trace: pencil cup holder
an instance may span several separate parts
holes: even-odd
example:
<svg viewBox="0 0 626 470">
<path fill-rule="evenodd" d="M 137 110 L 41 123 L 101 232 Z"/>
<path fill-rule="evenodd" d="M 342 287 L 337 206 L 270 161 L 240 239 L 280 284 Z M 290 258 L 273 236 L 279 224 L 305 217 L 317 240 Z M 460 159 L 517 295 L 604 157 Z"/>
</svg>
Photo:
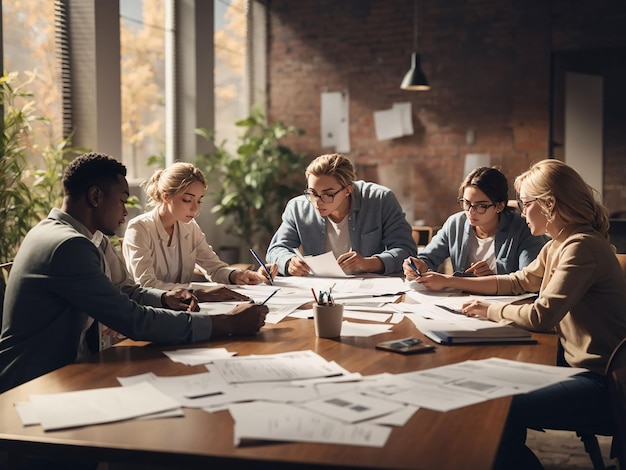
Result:
<svg viewBox="0 0 626 470">
<path fill-rule="evenodd" d="M 323 305 L 313 304 L 313 312 L 316 336 L 322 338 L 333 338 L 340 337 L 343 318 L 343 312 L 344 306 L 336 304 L 334 305 Z"/>
</svg>

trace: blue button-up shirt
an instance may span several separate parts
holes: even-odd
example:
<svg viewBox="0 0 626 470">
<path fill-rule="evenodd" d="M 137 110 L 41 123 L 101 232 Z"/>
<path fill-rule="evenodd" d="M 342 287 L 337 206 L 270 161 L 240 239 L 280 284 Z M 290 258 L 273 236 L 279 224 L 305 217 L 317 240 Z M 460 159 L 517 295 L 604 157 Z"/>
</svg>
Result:
<svg viewBox="0 0 626 470">
<path fill-rule="evenodd" d="M 385 268 L 383 274 L 389 274 L 401 271 L 403 260 L 409 256 L 415 256 L 416 246 L 412 236 L 412 230 L 393 192 L 386 187 L 370 182 L 356 181 L 351 196 L 351 207 L 347 216 L 352 250 L 365 257 L 376 256 L 384 263 Z M 303 255 L 319 255 L 325 253 L 326 249 L 327 218 L 321 216 L 305 195 L 293 198 L 289 201 L 282 216 L 282 223 L 272 238 L 267 254 L 267 261 L 278 265 L 280 275 L 287 275 L 288 262 L 294 255 L 294 248 L 301 247 Z"/>
</svg>

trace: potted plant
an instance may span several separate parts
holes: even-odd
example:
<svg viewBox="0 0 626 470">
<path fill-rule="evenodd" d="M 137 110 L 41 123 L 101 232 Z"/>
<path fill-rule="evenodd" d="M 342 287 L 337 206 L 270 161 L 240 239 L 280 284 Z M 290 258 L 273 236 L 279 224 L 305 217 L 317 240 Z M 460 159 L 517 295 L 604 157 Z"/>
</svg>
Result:
<svg viewBox="0 0 626 470">
<path fill-rule="evenodd" d="M 287 201 L 301 192 L 304 187 L 304 173 L 306 154 L 295 152 L 280 141 L 288 135 L 301 135 L 304 131 L 292 126 L 287 126 L 280 122 L 267 123 L 261 111 L 254 110 L 249 117 L 235 123 L 242 129 L 235 154 L 231 154 L 226 148 L 226 141 L 216 145 L 212 134 L 203 129 L 197 129 L 196 133 L 210 140 L 213 144 L 213 150 L 197 157 L 197 166 L 203 169 L 209 181 L 209 194 L 217 201 L 211 212 L 219 214 L 215 224 L 221 225 L 228 220 L 232 222 L 225 231 L 236 236 L 250 247 L 266 247 L 271 237 L 280 224 L 282 212 Z"/>
<path fill-rule="evenodd" d="M 2 139 L 0 145 L 0 228 L 0 263 L 12 261 L 23 238 L 30 228 L 46 216 L 52 207 L 61 205 L 63 193 L 61 183 L 62 173 L 66 163 L 81 151 L 70 146 L 70 137 L 42 145 L 33 142 L 36 131 L 32 126 L 36 123 L 46 126 L 50 124 L 49 119 L 36 114 L 33 94 L 26 89 L 36 77 L 33 73 L 28 81 L 19 84 L 17 73 L 5 73 L 0 79 L 0 106 L 4 109 Z M 35 155 L 39 164 L 35 165 L 28 155 Z"/>
</svg>

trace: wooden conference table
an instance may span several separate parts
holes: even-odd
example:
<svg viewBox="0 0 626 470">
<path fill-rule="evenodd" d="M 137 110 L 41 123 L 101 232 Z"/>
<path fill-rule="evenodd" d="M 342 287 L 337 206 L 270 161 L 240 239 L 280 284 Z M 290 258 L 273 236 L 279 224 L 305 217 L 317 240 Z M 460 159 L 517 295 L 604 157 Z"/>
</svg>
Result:
<svg viewBox="0 0 626 470">
<path fill-rule="evenodd" d="M 29 394 L 61 392 L 118 385 L 116 377 L 151 372 L 162 376 L 181 375 L 206 371 L 202 366 L 190 367 L 173 362 L 159 351 L 166 348 L 127 341 L 131 345 L 114 347 L 101 353 L 88 363 L 70 365 L 29 382 L 0 395 L 0 451 L 16 454 L 22 453 L 112 462 L 119 461 L 175 468 L 311 468 L 323 466 L 340 468 L 431 469 L 488 469 L 492 467 L 510 403 L 510 396 L 443 413 L 420 408 L 404 427 L 394 428 L 384 448 L 287 442 L 254 442 L 238 447 L 233 447 L 233 423 L 228 411 L 210 413 L 197 409 L 185 409 L 185 418 L 137 420 L 46 433 L 38 426 L 23 427 L 13 405 L 17 402 L 28 401 Z M 312 320 L 288 318 L 275 325 L 267 325 L 257 336 L 212 341 L 206 346 L 225 347 L 242 355 L 276 353 L 297 350 L 312 350 L 329 360 L 334 360 L 351 372 L 360 372 L 366 375 L 384 372 L 397 373 L 434 367 L 471 359 L 482 359 L 495 356 L 513 360 L 554 365 L 556 358 L 556 335 L 535 333 L 538 344 L 437 346 L 436 352 L 408 356 L 374 349 L 376 342 L 414 335 L 430 343 L 407 318 L 394 326 L 392 332 L 367 338 L 345 337 L 338 339 L 316 339 Z"/>
</svg>

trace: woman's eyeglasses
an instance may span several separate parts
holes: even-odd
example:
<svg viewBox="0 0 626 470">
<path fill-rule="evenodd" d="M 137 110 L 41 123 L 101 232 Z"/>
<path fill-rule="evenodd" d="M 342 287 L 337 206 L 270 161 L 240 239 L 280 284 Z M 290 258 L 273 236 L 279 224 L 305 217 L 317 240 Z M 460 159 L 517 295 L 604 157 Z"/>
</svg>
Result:
<svg viewBox="0 0 626 470">
<path fill-rule="evenodd" d="M 528 205 L 529 205 L 534 202 L 538 201 L 538 198 L 536 198 L 525 202 L 520 199 L 517 199 L 517 202 L 519 209 L 521 213 L 524 213 Z"/>
<path fill-rule="evenodd" d="M 320 195 L 317 194 L 311 190 L 307 189 L 303 193 L 311 202 L 315 202 L 318 198 L 324 203 L 332 203 L 336 195 L 340 193 L 345 187 L 344 186 L 334 193 L 330 194 L 324 193 Z"/>
<path fill-rule="evenodd" d="M 495 207 L 495 204 L 486 204 L 482 203 L 472 204 L 468 201 L 464 199 L 460 199 L 457 201 L 459 205 L 463 210 L 468 212 L 472 210 L 478 214 L 485 214 L 490 207 Z"/>
</svg>

